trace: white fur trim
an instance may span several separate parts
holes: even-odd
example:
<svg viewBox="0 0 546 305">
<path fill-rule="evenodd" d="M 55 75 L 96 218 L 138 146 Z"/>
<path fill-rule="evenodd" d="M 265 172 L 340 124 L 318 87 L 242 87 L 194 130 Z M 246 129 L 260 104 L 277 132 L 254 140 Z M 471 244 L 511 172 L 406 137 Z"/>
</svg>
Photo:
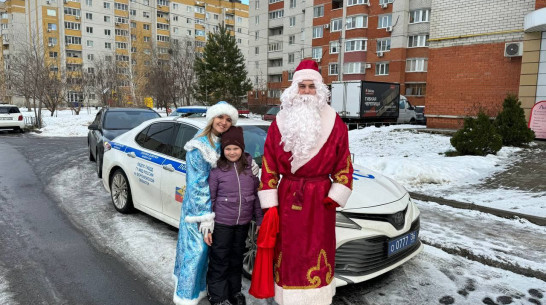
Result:
<svg viewBox="0 0 546 305">
<path fill-rule="evenodd" d="M 198 216 L 186 216 L 184 220 L 188 223 L 199 223 L 201 222 L 214 220 L 215 216 L 215 213 L 213 212 L 211 213 Z"/>
<path fill-rule="evenodd" d="M 328 285 L 323 287 L 312 289 L 285 289 L 279 286 L 275 282 L 275 295 L 274 300 L 280 305 L 328 305 L 332 303 L 332 299 L 336 292 L 335 279 Z"/>
<path fill-rule="evenodd" d="M 232 125 L 236 125 L 238 118 L 238 113 L 237 109 L 228 103 L 224 102 L 223 104 L 219 102 L 208 109 L 206 113 L 206 117 L 207 121 L 209 121 L 216 117 L 220 115 L 225 114 L 231 117 L 232 121 Z"/>
<path fill-rule="evenodd" d="M 192 139 L 185 144 L 184 149 L 189 152 L 190 151 L 194 149 L 198 149 L 201 153 L 205 161 L 210 164 L 212 168 L 216 168 L 216 164 L 220 156 L 216 151 L 215 148 L 214 148 L 207 144 L 196 139 Z M 212 138 L 216 141 L 217 138 Z"/>
<path fill-rule="evenodd" d="M 299 83 L 305 80 L 319 81 L 322 82 L 323 80 L 321 74 L 317 71 L 313 69 L 303 69 L 295 72 L 294 71 L 293 77 L 293 81 L 291 82 Z"/>
<path fill-rule="evenodd" d="M 320 114 L 321 120 L 321 130 L 320 135 L 318 139 L 317 144 L 309 153 L 307 158 L 303 159 L 299 162 L 291 162 L 291 173 L 293 174 L 300 168 L 317 155 L 320 150 L 326 142 L 330 135 L 332 131 L 335 124 L 336 117 L 336 113 L 334 109 L 329 105 L 325 105 L 322 110 Z M 279 127 L 279 131 L 283 130 L 282 126 L 280 126 L 282 123 L 277 120 Z"/>
<path fill-rule="evenodd" d="M 207 292 L 205 291 L 200 292 L 198 297 L 195 299 L 183 299 L 179 297 L 176 293 L 176 288 L 178 285 L 178 281 L 177 277 L 173 274 L 172 277 L 175 283 L 175 291 L 173 296 L 173 300 L 174 304 L 179 305 L 197 305 L 201 299 L 205 298 L 207 296 Z"/>
<path fill-rule="evenodd" d="M 261 208 L 264 209 L 273 207 L 278 206 L 278 190 L 276 189 L 267 189 L 269 190 L 264 190 L 258 191 L 258 195 L 260 200 Z"/>
<path fill-rule="evenodd" d="M 338 203 L 341 207 L 345 206 L 352 192 L 353 191 L 349 188 L 339 183 L 333 183 L 329 191 L 328 196 L 329 197 Z"/>
</svg>

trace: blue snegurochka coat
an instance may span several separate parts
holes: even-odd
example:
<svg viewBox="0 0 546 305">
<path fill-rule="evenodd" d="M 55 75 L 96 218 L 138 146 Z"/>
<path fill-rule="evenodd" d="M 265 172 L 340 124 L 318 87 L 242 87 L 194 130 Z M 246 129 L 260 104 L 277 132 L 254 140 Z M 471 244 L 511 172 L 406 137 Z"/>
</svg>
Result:
<svg viewBox="0 0 546 305">
<path fill-rule="evenodd" d="M 188 141 L 184 148 L 187 152 L 186 157 L 186 189 L 182 205 L 174 271 L 175 284 L 174 303 L 178 305 L 195 305 L 206 296 L 206 277 L 208 262 L 208 247 L 205 243 L 202 235 L 198 229 L 199 223 L 204 221 L 213 220 L 214 216 L 212 209 L 208 179 L 211 168 L 216 167 L 216 163 L 219 157 L 220 145 L 218 138 L 213 136 L 215 145 L 211 146 L 209 140 L 205 135 Z"/>
</svg>

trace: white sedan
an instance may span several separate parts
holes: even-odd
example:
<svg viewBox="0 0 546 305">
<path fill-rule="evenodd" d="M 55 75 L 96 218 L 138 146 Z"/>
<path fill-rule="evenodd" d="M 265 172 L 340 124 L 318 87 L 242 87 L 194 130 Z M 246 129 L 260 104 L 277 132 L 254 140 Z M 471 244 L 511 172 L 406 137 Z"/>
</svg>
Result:
<svg viewBox="0 0 546 305">
<path fill-rule="evenodd" d="M 405 189 L 393 180 L 365 168 L 355 165 L 353 192 L 346 206 L 338 209 L 336 221 L 336 254 L 335 269 L 336 285 L 340 286 L 361 282 L 377 276 L 395 268 L 418 254 L 424 248 L 418 237 L 420 212 Z M 135 208 L 178 228 L 182 201 L 185 189 L 185 176 L 186 170 L 184 144 L 206 125 L 206 118 L 190 118 L 166 117 L 147 121 L 126 133 L 105 144 L 102 182 L 106 189 L 110 193 L 114 207 L 121 213 L 129 213 Z M 269 122 L 240 118 L 237 124 L 244 129 L 245 149 L 260 164 Z M 244 270 L 246 274 L 251 275 L 256 249 L 254 230 L 251 229 L 247 243 L 248 251 L 245 256 Z"/>
</svg>

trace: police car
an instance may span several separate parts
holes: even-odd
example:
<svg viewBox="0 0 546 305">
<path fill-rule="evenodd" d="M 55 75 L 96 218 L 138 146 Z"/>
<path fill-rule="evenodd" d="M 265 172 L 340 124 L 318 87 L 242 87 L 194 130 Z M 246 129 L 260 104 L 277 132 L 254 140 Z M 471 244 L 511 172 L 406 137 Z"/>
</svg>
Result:
<svg viewBox="0 0 546 305">
<path fill-rule="evenodd" d="M 115 209 L 124 214 L 137 209 L 178 228 L 185 187 L 185 177 L 186 169 L 184 145 L 206 126 L 206 118 L 194 118 L 166 117 L 147 121 L 126 133 L 105 144 L 102 182 L 106 189 L 110 193 Z M 344 209 L 338 208 L 336 219 L 336 252 L 335 273 L 337 286 L 361 282 L 380 275 L 401 265 L 419 253 L 423 247 L 419 238 L 419 211 L 404 188 L 392 180 L 368 169 L 355 165 L 353 192 Z M 267 132 L 270 123 L 265 121 L 240 118 L 237 126 L 243 127 L 245 140 L 245 149 L 260 166 Z M 247 240 L 247 252 L 244 259 L 244 273 L 251 275 L 256 249 L 256 239 L 254 226 Z"/>
</svg>

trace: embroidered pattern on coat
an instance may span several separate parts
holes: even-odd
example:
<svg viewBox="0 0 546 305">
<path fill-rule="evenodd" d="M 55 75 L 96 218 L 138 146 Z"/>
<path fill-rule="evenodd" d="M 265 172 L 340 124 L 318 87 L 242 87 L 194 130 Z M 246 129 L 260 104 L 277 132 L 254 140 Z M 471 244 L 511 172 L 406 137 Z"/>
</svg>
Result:
<svg viewBox="0 0 546 305">
<path fill-rule="evenodd" d="M 283 285 L 282 288 L 287 289 L 312 289 L 320 287 L 322 283 L 322 278 L 321 280 L 320 274 L 314 275 L 313 276 L 314 272 L 319 273 L 323 265 L 320 263 L 324 260 L 324 266 L 327 267 L 328 271 L 325 276 L 325 280 L 326 284 L 322 286 L 328 285 L 332 282 L 333 276 L 332 267 L 328 260 L 326 252 L 324 249 L 321 249 L 319 253 L 316 265 L 308 269 L 306 276 L 308 281 L 309 281 L 310 285 L 304 286 L 293 286 Z M 278 262 L 280 268 L 280 255 Z M 277 265 L 275 265 L 275 270 L 277 273 Z M 277 275 L 275 275 L 275 280 L 277 280 Z"/>
<path fill-rule="evenodd" d="M 346 167 L 335 174 L 334 175 L 334 181 L 337 183 L 339 183 L 346 186 L 347 185 L 349 181 L 348 182 L 349 179 L 347 175 L 349 173 L 351 165 L 351 159 L 350 154 L 347 158 L 347 162 Z M 352 181 L 351 184 L 349 188 L 352 190 L 353 188 Z"/>
</svg>

